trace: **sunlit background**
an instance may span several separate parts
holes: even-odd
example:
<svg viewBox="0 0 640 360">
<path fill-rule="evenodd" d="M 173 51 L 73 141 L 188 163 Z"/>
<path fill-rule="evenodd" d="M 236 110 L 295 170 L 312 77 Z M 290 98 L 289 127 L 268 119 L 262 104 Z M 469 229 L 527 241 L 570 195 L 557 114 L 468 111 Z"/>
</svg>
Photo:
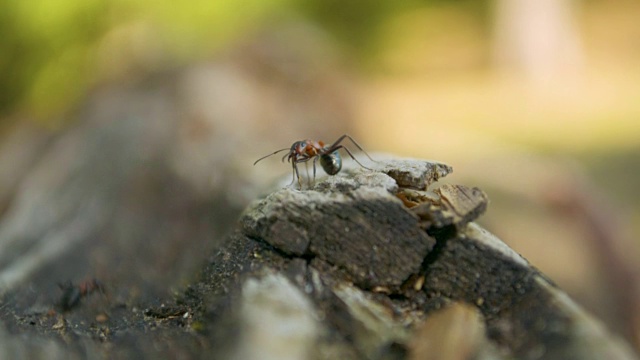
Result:
<svg viewBox="0 0 640 360">
<path fill-rule="evenodd" d="M 179 83 L 171 92 L 189 109 L 176 116 L 186 144 L 178 145 L 177 171 L 203 189 L 221 190 L 210 184 L 234 182 L 225 191 L 231 200 L 245 204 L 255 193 L 244 189 L 258 184 L 262 176 L 289 175 L 290 169 L 275 160 L 251 167 L 256 158 L 309 136 L 329 142 L 348 131 L 367 150 L 442 161 L 455 167 L 449 182 L 482 187 L 492 201 L 481 223 L 499 236 L 617 332 L 637 344 L 640 325 L 638 247 L 640 226 L 640 84 L 640 2 L 627 0 L 509 0 L 475 1 L 457 0 L 384 2 L 299 0 L 197 1 L 88 0 L 30 1 L 0 0 L 0 128 L 5 137 L 27 124 L 62 134 L 81 121 L 88 99 L 98 97 L 104 89 L 157 87 L 157 83 Z"/>
</svg>

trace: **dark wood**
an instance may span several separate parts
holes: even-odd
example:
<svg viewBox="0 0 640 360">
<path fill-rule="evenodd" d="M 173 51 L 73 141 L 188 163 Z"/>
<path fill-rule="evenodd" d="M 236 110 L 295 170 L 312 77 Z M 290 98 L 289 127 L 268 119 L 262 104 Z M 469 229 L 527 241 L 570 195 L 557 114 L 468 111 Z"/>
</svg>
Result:
<svg viewBox="0 0 640 360">
<path fill-rule="evenodd" d="M 4 356 L 38 358 L 47 348 L 63 357 L 101 357 L 172 358 L 261 358 L 360 359 L 424 358 L 434 354 L 422 345 L 433 343 L 432 351 L 474 358 L 526 358 L 565 359 L 636 358 L 626 344 L 612 335 L 516 253 L 473 221 L 486 210 L 488 198 L 481 190 L 458 185 L 440 185 L 435 182 L 452 170 L 446 165 L 426 161 L 389 159 L 377 163 L 369 170 L 357 167 L 318 181 L 311 189 L 282 188 L 255 202 L 245 210 L 233 232 L 211 256 L 198 278 L 172 299 L 134 303 L 109 294 L 88 294 L 75 306 L 59 311 L 17 305 L 26 293 L 19 291 L 5 293 L 0 317 L 7 330 L 0 331 L 0 345 Z"/>
</svg>

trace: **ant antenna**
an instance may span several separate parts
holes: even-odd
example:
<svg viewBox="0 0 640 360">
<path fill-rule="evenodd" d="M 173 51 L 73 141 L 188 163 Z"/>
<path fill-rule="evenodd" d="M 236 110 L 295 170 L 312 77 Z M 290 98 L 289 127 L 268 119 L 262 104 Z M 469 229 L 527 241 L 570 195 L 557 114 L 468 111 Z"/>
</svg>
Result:
<svg viewBox="0 0 640 360">
<path fill-rule="evenodd" d="M 290 150 L 289 148 L 285 148 L 276 151 L 272 153 L 262 157 L 255 161 L 253 165 L 255 166 L 258 162 L 266 158 L 276 154 L 283 151 Z"/>
</svg>

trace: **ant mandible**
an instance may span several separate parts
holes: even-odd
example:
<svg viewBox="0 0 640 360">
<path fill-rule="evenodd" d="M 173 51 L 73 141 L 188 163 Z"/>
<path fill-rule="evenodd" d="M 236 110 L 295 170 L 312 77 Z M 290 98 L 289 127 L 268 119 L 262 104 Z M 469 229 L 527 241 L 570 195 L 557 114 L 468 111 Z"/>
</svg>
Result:
<svg viewBox="0 0 640 360">
<path fill-rule="evenodd" d="M 347 137 L 355 146 L 367 156 L 370 160 L 375 162 L 351 136 L 344 134 L 330 146 L 325 146 L 324 142 L 309 139 L 294 142 L 290 148 L 281 149 L 260 158 L 254 162 L 254 165 L 266 158 L 283 151 L 290 151 L 282 157 L 282 163 L 285 159 L 292 164 L 294 177 L 291 184 L 297 179 L 301 190 L 302 187 L 298 171 L 297 164 L 306 162 L 313 159 L 313 175 L 314 181 L 316 176 L 316 164 L 319 160 L 324 171 L 329 175 L 335 175 L 342 169 L 342 159 L 338 150 L 343 148 L 352 159 L 362 167 L 366 169 L 371 170 L 362 164 L 356 159 L 348 148 L 340 143 Z"/>
</svg>

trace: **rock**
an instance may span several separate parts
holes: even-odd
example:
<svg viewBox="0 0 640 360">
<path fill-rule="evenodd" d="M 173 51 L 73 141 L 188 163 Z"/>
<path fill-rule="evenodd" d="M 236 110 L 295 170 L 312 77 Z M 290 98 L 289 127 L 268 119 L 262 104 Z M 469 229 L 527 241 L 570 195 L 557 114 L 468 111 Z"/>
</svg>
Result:
<svg viewBox="0 0 640 360">
<path fill-rule="evenodd" d="M 418 271 L 424 258 L 436 241 L 419 227 L 419 218 L 410 212 L 393 193 L 397 187 L 391 177 L 381 173 L 373 173 L 364 169 L 357 169 L 354 176 L 336 176 L 328 178 L 306 192 L 288 188 L 277 191 L 252 206 L 242 218 L 243 230 L 248 236 L 268 243 L 289 256 L 317 257 L 348 272 L 353 281 L 364 288 L 383 287 L 398 287 L 412 274 Z M 423 173 L 429 173 L 428 166 L 423 166 Z"/>
<path fill-rule="evenodd" d="M 325 315 L 328 329 L 334 327 L 351 341 L 363 358 L 408 357 L 429 358 L 420 337 L 432 342 L 436 359 L 445 354 L 460 358 L 491 358 L 514 357 L 556 359 L 576 358 L 596 359 L 605 354 L 614 354 L 619 358 L 635 358 L 628 347 L 585 313 L 525 260 L 496 237 L 472 221 L 486 211 L 489 198 L 479 189 L 456 185 L 433 185 L 433 181 L 451 171 L 441 164 L 412 160 L 388 161 L 372 171 L 360 169 L 322 181 L 310 189 L 302 191 L 287 188 L 277 191 L 251 206 L 242 219 L 242 232 L 251 239 L 268 245 L 288 259 L 306 259 L 312 272 L 317 272 L 326 295 L 309 294 L 318 307 L 323 308 L 323 302 L 341 300 Z M 445 343 L 461 339 L 459 346 Z"/>
<path fill-rule="evenodd" d="M 320 180 L 308 190 L 283 188 L 253 203 L 243 214 L 240 223 L 221 248 L 212 254 L 198 281 L 193 282 L 173 303 L 153 305 L 142 313 L 113 305 L 97 313 L 109 315 L 101 325 L 87 323 L 75 315 L 84 309 L 79 305 L 60 318 L 35 309 L 31 314 L 0 312 L 8 328 L 28 329 L 46 338 L 54 331 L 69 339 L 71 356 L 78 354 L 76 338 L 93 334 L 101 342 L 90 342 L 92 352 L 121 357 L 155 357 L 161 354 L 174 357 L 262 358 L 353 359 L 504 358 L 551 359 L 636 359 L 628 345 L 613 335 L 506 244 L 473 221 L 487 209 L 488 197 L 480 190 L 458 185 L 439 185 L 432 182 L 451 170 L 446 165 L 415 160 L 398 160 L 397 167 L 405 170 L 392 171 L 394 160 L 385 160 L 384 164 L 370 170 L 359 168 Z M 60 329 L 52 330 L 60 322 Z"/>
<path fill-rule="evenodd" d="M 377 162 L 375 169 L 384 173 L 395 180 L 400 187 L 422 190 L 426 189 L 433 183 L 452 172 L 452 167 L 442 163 L 418 160 L 410 159 L 393 159 Z"/>
<path fill-rule="evenodd" d="M 443 309 L 436 311 L 421 324 L 417 326 L 410 341 L 408 358 L 412 360 L 445 359 L 455 360 L 474 359 L 500 359 L 504 358 L 486 336 L 486 329 L 483 317 L 476 307 L 460 302 L 456 302 Z"/>
<path fill-rule="evenodd" d="M 239 344 L 253 344 L 249 346 L 237 346 L 228 358 L 233 359 L 289 359 L 293 360 L 311 358 L 316 349 L 316 341 L 322 330 L 316 311 L 311 301 L 302 290 L 297 287 L 283 275 L 275 273 L 269 273 L 261 277 L 247 279 L 243 284 L 242 295 L 239 312 Z"/>
<path fill-rule="evenodd" d="M 423 222 L 424 228 L 441 229 L 449 226 L 453 226 L 458 230 L 463 229 L 468 223 L 477 218 L 486 210 L 488 202 L 487 196 L 478 188 L 470 188 L 460 185 L 454 185 L 444 184 L 433 191 L 431 197 L 415 190 L 405 189 L 398 195 L 404 202 Z"/>
</svg>

